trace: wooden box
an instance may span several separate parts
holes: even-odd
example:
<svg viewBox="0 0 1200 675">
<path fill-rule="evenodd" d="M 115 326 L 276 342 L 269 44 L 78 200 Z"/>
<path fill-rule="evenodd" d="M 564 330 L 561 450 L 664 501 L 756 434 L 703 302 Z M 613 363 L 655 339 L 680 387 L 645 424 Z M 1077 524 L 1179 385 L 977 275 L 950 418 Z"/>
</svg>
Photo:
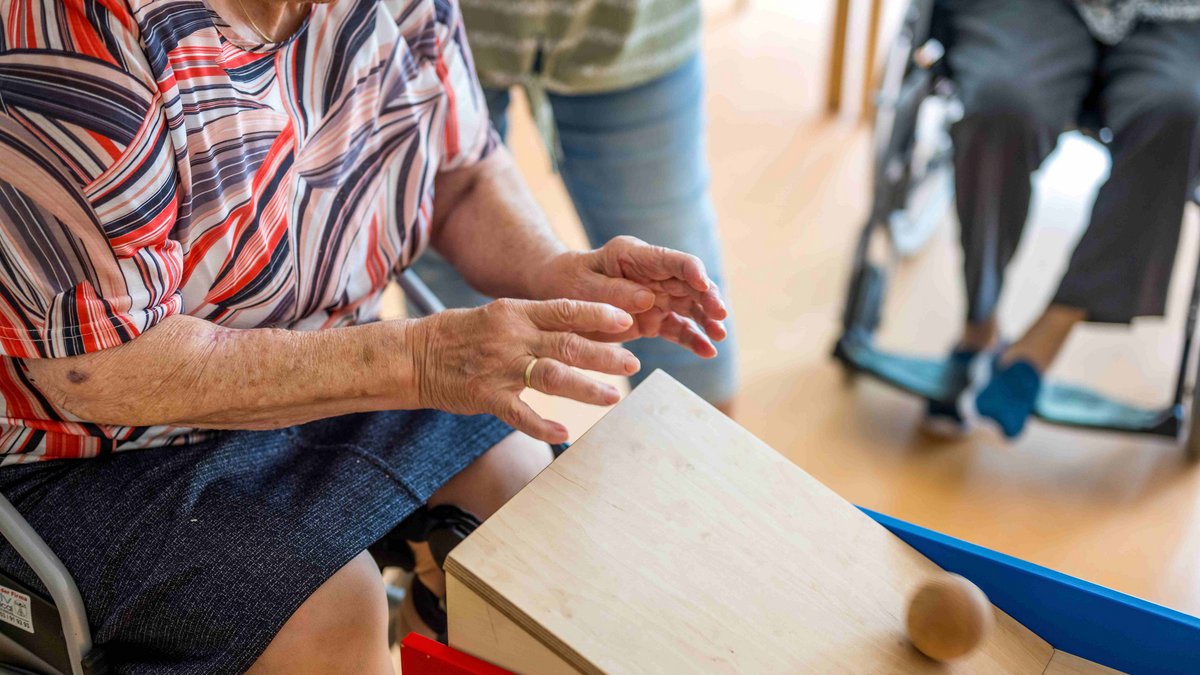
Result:
<svg viewBox="0 0 1200 675">
<path fill-rule="evenodd" d="M 996 625 L 985 644 L 967 659 L 945 667 L 918 654 L 903 633 L 908 596 L 938 566 L 872 517 L 838 496 L 667 376 L 656 372 L 452 553 L 447 563 L 450 646 L 517 673 L 1043 673 L 1052 662 L 1064 672 L 1102 672 L 1099 666 L 1056 653 L 1052 645 L 997 608 Z"/>
</svg>

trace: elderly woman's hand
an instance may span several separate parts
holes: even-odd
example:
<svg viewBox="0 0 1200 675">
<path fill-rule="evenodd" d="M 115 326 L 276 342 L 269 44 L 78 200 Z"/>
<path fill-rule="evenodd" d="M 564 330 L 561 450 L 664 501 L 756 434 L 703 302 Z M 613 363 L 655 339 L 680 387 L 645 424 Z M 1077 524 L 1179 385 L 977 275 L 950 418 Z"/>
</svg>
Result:
<svg viewBox="0 0 1200 675">
<path fill-rule="evenodd" d="M 596 381 L 571 367 L 628 377 L 641 367 L 635 356 L 620 346 L 595 341 L 616 342 L 615 337 L 629 332 L 635 321 L 627 312 L 606 304 L 568 300 L 532 301 L 502 299 L 474 309 L 445 311 L 411 323 L 415 383 L 420 406 L 462 414 L 488 413 L 500 418 L 516 429 L 548 443 L 566 442 L 568 429 L 537 415 L 519 396 L 525 385 L 526 370 L 536 357 L 537 362 L 529 373 L 529 386 L 540 391 L 596 405 L 611 405 L 619 400 L 619 392 L 613 386 Z"/>
<path fill-rule="evenodd" d="M 626 330 L 591 336 L 595 339 L 610 341 L 625 341 L 642 337 L 661 337 L 684 347 L 705 358 L 716 356 L 714 341 L 719 342 L 727 336 L 723 321 L 728 313 L 716 287 L 707 276 L 703 263 L 695 256 L 652 245 L 630 236 L 619 236 L 594 251 L 565 253 L 551 264 L 546 286 L 550 293 L 577 299 L 607 303 L 625 310 L 634 316 L 635 323 Z"/>
</svg>

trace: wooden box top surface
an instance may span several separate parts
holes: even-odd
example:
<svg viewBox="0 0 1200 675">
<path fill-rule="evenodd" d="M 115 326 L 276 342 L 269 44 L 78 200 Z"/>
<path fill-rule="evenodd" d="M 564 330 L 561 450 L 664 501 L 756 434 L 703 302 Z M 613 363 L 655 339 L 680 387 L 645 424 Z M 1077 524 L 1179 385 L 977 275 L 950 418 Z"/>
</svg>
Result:
<svg viewBox="0 0 1200 675">
<path fill-rule="evenodd" d="M 446 571 L 581 672 L 895 673 L 900 672 L 1041 673 L 1054 651 L 1048 644 L 1001 612 L 988 642 L 969 659 L 946 669 L 918 654 L 904 636 L 904 615 L 910 593 L 936 566 L 843 499 L 662 372 L 656 372 L 451 554 Z"/>
</svg>

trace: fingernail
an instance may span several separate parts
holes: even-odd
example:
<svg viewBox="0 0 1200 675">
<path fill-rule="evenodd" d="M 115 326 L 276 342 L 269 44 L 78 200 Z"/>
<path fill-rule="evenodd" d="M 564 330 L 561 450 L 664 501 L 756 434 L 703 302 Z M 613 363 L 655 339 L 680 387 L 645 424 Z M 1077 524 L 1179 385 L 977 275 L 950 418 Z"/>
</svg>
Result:
<svg viewBox="0 0 1200 675">
<path fill-rule="evenodd" d="M 634 296 L 635 305 L 640 308 L 648 308 L 654 304 L 654 294 L 648 290 L 642 289 L 636 292 Z"/>
<path fill-rule="evenodd" d="M 633 320 L 632 316 L 627 313 L 622 311 L 617 311 L 617 317 L 618 325 L 623 328 L 628 328 L 633 324 Z"/>
<path fill-rule="evenodd" d="M 640 368 L 640 361 L 635 357 L 631 355 L 625 359 L 625 369 L 629 374 L 636 373 Z"/>
<path fill-rule="evenodd" d="M 609 400 L 614 402 L 620 399 L 620 392 L 614 387 L 609 386 L 606 393 Z"/>
</svg>

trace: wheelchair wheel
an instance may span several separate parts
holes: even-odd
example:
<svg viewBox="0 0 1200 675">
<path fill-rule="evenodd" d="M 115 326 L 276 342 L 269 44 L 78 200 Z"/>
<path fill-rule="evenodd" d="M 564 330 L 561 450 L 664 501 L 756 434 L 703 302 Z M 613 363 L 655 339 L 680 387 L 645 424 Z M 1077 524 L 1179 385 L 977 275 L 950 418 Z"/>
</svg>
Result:
<svg viewBox="0 0 1200 675">
<path fill-rule="evenodd" d="M 935 39 L 929 39 L 929 17 L 913 5 L 900 32 L 890 47 L 879 82 L 873 127 L 874 183 L 873 218 L 886 225 L 895 253 L 902 258 L 911 257 L 921 250 L 944 217 L 952 199 L 952 155 L 949 138 L 949 127 L 956 119 L 958 108 L 949 83 L 942 75 L 943 46 Z"/>
<path fill-rule="evenodd" d="M 842 315 L 842 332 L 834 351 L 835 358 L 846 339 L 868 337 L 873 334 L 880 324 L 886 288 L 886 273 L 883 267 L 871 261 L 869 257 L 870 243 L 878 227 L 869 221 L 861 234 Z M 843 384 L 849 386 L 855 384 L 859 371 L 850 360 L 838 357 L 842 366 Z"/>
<path fill-rule="evenodd" d="M 857 332 L 874 333 L 880 323 L 886 283 L 886 276 L 883 269 L 871 262 L 865 262 L 852 279 L 843 317 L 843 329 L 845 333 Z"/>
<path fill-rule="evenodd" d="M 1200 373 L 1195 371 L 1200 369 L 1200 362 L 1193 367 L 1191 358 L 1192 342 L 1198 310 L 1197 302 L 1200 301 L 1200 276 L 1198 276 L 1187 320 L 1188 328 L 1186 335 L 1181 366 L 1180 380 L 1177 386 L 1182 390 L 1183 401 L 1187 406 L 1184 416 L 1183 422 L 1186 433 L 1182 441 L 1182 449 L 1187 462 L 1194 463 L 1200 461 Z M 1190 369 L 1193 373 L 1193 377 L 1185 380 L 1186 374 Z M 1177 398 L 1181 394 L 1177 392 Z"/>
<path fill-rule="evenodd" d="M 1190 463 L 1200 462 L 1200 426 L 1197 422 L 1200 411 L 1200 397 L 1194 392 L 1192 397 L 1187 426 L 1187 433 L 1183 443 L 1183 447 L 1185 459 Z"/>
<path fill-rule="evenodd" d="M 1200 462 L 1200 437 L 1194 425 L 1190 429 L 1184 444 L 1184 457 L 1188 463 L 1195 463 Z"/>
<path fill-rule="evenodd" d="M 1200 319 L 1200 267 L 1193 278 L 1193 285 L 1184 327 L 1183 346 L 1176 386 L 1176 401 L 1187 405 L 1184 422 L 1186 431 L 1182 444 L 1186 460 L 1192 463 L 1200 461 L 1200 360 L 1194 355 L 1198 319 Z M 1200 185 L 1196 192 L 1197 203 L 1200 203 Z"/>
<path fill-rule="evenodd" d="M 938 96 L 930 96 L 920 105 L 907 158 L 904 178 L 897 187 L 904 191 L 894 199 L 896 207 L 888 216 L 888 230 L 898 257 L 907 258 L 918 253 L 943 221 L 953 203 L 952 152 L 948 130 L 954 115 L 952 103 Z"/>
</svg>

